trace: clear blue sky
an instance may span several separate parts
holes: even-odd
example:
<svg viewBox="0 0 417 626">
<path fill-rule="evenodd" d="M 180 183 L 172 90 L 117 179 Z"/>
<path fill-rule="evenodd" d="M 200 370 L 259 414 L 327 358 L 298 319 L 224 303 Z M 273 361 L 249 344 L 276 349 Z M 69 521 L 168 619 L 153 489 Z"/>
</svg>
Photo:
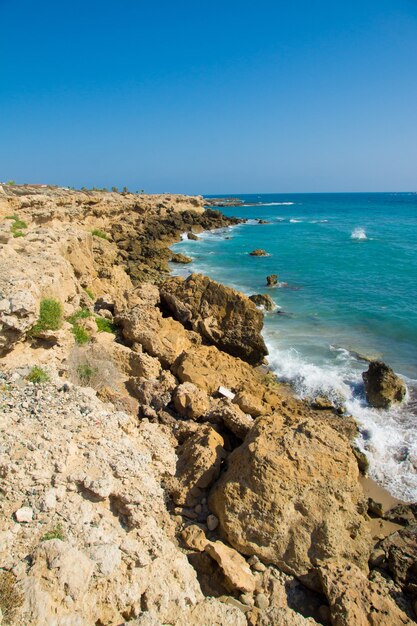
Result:
<svg viewBox="0 0 417 626">
<path fill-rule="evenodd" d="M 18 182 L 44 182 L 75 186 L 127 186 L 133 190 L 208 193 L 417 190 L 417 0 L 304 0 L 176 1 L 90 0 L 32 1 L 0 0 L 1 17 L 0 58 L 0 180 L 14 179 Z"/>
</svg>

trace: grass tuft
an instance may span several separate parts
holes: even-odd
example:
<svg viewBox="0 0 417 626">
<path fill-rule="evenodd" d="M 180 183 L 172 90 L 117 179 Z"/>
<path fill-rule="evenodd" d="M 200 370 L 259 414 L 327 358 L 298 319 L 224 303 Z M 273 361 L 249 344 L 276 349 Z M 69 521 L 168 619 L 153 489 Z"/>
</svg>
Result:
<svg viewBox="0 0 417 626">
<path fill-rule="evenodd" d="M 22 237 L 26 235 L 24 234 L 22 229 L 26 229 L 27 227 L 27 223 L 22 220 L 15 214 L 14 215 L 6 216 L 6 219 L 12 220 L 13 224 L 11 230 L 13 237 Z"/>
<path fill-rule="evenodd" d="M 41 541 L 46 541 L 54 539 L 58 539 L 62 541 L 66 540 L 65 539 L 65 535 L 61 524 L 59 523 L 55 528 L 45 533 L 41 539 Z"/>
<path fill-rule="evenodd" d="M 87 363 L 81 363 L 77 368 L 77 373 L 78 377 L 82 384 L 88 384 L 97 373 L 98 372 L 98 368 L 91 365 Z"/>
<path fill-rule="evenodd" d="M 116 334 L 117 330 L 117 326 L 107 319 L 99 316 L 96 316 L 95 320 L 97 325 L 97 327 L 99 332 L 105 332 L 109 333 Z"/>
<path fill-rule="evenodd" d="M 75 323 L 73 325 L 71 330 L 77 344 L 79 345 L 83 345 L 89 342 L 90 340 L 90 335 L 87 330 Z"/>
<path fill-rule="evenodd" d="M 96 300 L 95 299 L 95 297 L 93 293 L 90 289 L 86 288 L 84 290 L 85 292 L 92 301 Z"/>
<path fill-rule="evenodd" d="M 35 384 L 40 384 L 48 382 L 50 379 L 48 374 L 41 368 L 37 366 L 33 366 L 31 370 L 27 376 L 27 380 Z"/>
<path fill-rule="evenodd" d="M 75 324 L 81 319 L 85 319 L 90 318 L 91 314 L 90 310 L 86 308 L 82 308 L 77 311 L 66 319 L 71 324 Z"/>
<path fill-rule="evenodd" d="M 50 298 L 45 298 L 41 300 L 40 307 L 39 319 L 31 329 L 29 335 L 36 336 L 39 332 L 49 330 L 57 330 L 62 327 L 63 317 L 63 309 L 62 305 L 58 300 Z"/>
<path fill-rule="evenodd" d="M 103 231 L 99 229 L 93 229 L 91 232 L 93 236 L 97 237 L 108 240 L 108 235 Z"/>
</svg>

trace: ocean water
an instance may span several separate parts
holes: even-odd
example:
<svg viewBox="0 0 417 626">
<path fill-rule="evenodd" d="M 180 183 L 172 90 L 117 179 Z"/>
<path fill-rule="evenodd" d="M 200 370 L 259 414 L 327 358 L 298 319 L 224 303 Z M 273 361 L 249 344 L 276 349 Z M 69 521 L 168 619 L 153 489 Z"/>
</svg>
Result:
<svg viewBox="0 0 417 626">
<path fill-rule="evenodd" d="M 417 194 L 407 193 L 352 194 L 284 194 L 241 196 L 244 206 L 221 209 L 225 214 L 246 218 L 248 223 L 201 234 L 198 242 L 185 239 L 172 248 L 194 258 L 189 266 L 172 265 L 175 273 L 200 272 L 247 294 L 268 293 L 277 305 L 275 311 L 265 314 L 264 336 L 269 350 L 268 363 L 280 380 L 290 381 L 300 397 L 327 396 L 342 404 L 361 424 L 358 444 L 366 453 L 370 462 L 370 475 L 397 497 L 407 501 L 417 500 Z M 378 410 L 367 407 L 361 375 L 368 367 L 367 358 L 381 358 L 404 378 L 408 388 L 407 401 L 400 407 L 388 410 Z M 280 277 L 276 288 L 266 288 L 266 276 L 274 273 Z M 266 249 L 268 257 L 251 257 L 248 253 L 255 248 Z M 269 223 L 259 224 L 260 219 Z"/>
</svg>

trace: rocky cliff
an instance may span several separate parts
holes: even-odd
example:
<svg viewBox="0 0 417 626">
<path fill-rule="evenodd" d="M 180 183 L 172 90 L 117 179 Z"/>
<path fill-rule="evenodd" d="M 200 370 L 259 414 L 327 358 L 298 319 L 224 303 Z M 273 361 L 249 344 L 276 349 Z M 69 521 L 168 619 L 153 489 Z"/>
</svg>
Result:
<svg viewBox="0 0 417 626">
<path fill-rule="evenodd" d="M 0 623 L 19 626 L 214 625 L 305 625 L 410 624 L 415 618 L 415 519 L 411 509 L 396 516 L 391 537 L 373 537 L 353 446 L 355 422 L 330 410 L 315 411 L 257 366 L 267 354 L 261 334 L 263 315 L 247 297 L 197 274 L 186 280 L 169 278 L 170 245 L 184 233 L 236 224 L 213 210 L 204 211 L 202 197 L 80 192 L 55 187 L 0 187 L 0 612 Z"/>
</svg>

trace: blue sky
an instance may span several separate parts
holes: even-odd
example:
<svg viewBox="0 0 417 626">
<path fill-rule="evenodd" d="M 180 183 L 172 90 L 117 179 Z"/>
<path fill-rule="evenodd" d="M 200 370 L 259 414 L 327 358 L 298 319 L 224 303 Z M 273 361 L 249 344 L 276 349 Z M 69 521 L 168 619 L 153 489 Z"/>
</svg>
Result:
<svg viewBox="0 0 417 626">
<path fill-rule="evenodd" d="M 75 186 L 121 186 L 153 192 L 220 193 L 417 190 L 417 2 L 413 0 L 352 0 L 348 3 L 323 0 L 263 1 L 137 1 L 75 0 L 63 2 L 0 0 L 2 22 L 0 94 L 0 180 L 14 179 L 19 182 L 43 182 Z"/>
</svg>

